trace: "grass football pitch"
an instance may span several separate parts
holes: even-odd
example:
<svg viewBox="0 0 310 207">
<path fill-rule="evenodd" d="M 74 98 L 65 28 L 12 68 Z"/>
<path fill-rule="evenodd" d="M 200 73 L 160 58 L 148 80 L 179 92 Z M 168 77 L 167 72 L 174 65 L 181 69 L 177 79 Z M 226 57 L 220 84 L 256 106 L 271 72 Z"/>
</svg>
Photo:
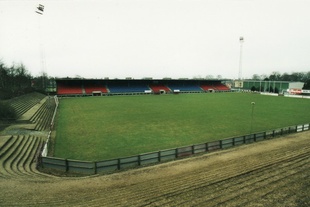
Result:
<svg viewBox="0 0 310 207">
<path fill-rule="evenodd" d="M 257 132 L 310 122 L 310 100 L 293 98 L 267 96 L 256 94 L 234 93 L 208 93 L 202 94 L 157 95 L 123 96 L 61 98 L 56 123 L 56 136 L 54 150 L 54 156 L 63 158 L 92 161 L 97 161 L 129 156 L 149 152 L 201 143 Z M 250 104 L 255 101 L 255 105 Z"/>
</svg>

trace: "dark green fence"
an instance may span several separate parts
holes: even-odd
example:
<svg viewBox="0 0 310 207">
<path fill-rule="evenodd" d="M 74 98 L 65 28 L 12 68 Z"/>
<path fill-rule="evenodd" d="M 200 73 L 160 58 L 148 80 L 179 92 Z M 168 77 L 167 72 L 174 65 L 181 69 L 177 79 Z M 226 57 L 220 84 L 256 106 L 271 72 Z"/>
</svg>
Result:
<svg viewBox="0 0 310 207">
<path fill-rule="evenodd" d="M 65 172 L 69 172 L 85 174 L 89 175 L 92 174 L 113 172 L 114 171 L 146 165 L 172 160 L 183 157 L 186 157 L 194 154 L 210 152 L 223 149 L 229 148 L 235 146 L 246 144 L 273 138 L 274 137 L 292 133 L 300 132 L 309 130 L 309 124 L 303 124 L 294 126 L 286 127 L 269 131 L 256 133 L 252 134 L 215 141 L 172 149 L 163 150 L 155 152 L 146 153 L 134 156 L 122 158 L 107 160 L 96 162 L 90 162 L 59 158 L 51 157 L 41 157 L 41 164 L 42 168 L 58 170 Z"/>
</svg>

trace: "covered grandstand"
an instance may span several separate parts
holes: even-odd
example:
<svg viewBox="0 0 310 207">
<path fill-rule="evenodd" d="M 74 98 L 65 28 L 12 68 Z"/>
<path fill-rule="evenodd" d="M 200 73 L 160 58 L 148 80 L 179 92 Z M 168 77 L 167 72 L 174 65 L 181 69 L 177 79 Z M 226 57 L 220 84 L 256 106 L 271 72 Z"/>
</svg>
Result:
<svg viewBox="0 0 310 207">
<path fill-rule="evenodd" d="M 146 94 L 155 94 L 178 93 L 192 93 L 215 92 L 224 92 L 230 91 L 230 88 L 224 84 L 223 84 L 221 80 L 188 80 L 160 79 L 116 79 L 112 80 L 108 79 L 56 79 L 57 91 L 57 96 L 91 96 L 114 95 L 123 95 Z"/>
</svg>

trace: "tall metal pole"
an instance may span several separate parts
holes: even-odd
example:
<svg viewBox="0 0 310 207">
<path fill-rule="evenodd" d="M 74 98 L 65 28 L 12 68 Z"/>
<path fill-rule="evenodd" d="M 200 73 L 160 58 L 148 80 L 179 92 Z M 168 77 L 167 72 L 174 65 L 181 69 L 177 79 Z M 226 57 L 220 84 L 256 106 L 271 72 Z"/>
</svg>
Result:
<svg viewBox="0 0 310 207">
<path fill-rule="evenodd" d="M 44 9 L 44 5 L 40 4 L 35 8 L 38 10 L 34 11 L 38 14 L 39 14 L 38 20 L 39 22 L 39 33 L 40 55 L 42 75 L 42 87 L 45 91 L 46 90 L 45 75 L 45 70 L 46 66 L 45 59 L 45 54 L 42 35 L 41 20 L 43 15 Z"/>
<path fill-rule="evenodd" d="M 242 37 L 239 38 L 240 44 L 240 50 L 239 65 L 239 70 L 238 79 L 241 80 L 242 78 L 242 48 L 244 40 L 244 38 Z"/>
<path fill-rule="evenodd" d="M 250 131 L 250 135 L 252 133 L 253 123 L 254 114 L 254 110 L 255 102 L 251 102 L 252 107 L 251 118 L 251 122 Z"/>
</svg>

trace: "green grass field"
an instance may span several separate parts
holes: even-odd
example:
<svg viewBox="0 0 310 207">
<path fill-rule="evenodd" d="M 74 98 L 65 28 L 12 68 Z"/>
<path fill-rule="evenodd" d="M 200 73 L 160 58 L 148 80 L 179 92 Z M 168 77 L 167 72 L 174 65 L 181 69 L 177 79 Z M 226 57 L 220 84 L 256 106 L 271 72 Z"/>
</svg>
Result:
<svg viewBox="0 0 310 207">
<path fill-rule="evenodd" d="M 56 125 L 56 135 L 54 156 L 71 159 L 94 161 L 123 157 L 149 152 L 201 143 L 250 133 L 252 108 L 251 102 L 255 101 L 252 132 L 257 132 L 310 122 L 310 100 L 292 98 L 267 96 L 256 94 L 230 93 L 208 93 L 206 94 L 193 94 L 133 96 L 88 97 L 80 98 L 62 98 L 60 102 Z"/>
</svg>

